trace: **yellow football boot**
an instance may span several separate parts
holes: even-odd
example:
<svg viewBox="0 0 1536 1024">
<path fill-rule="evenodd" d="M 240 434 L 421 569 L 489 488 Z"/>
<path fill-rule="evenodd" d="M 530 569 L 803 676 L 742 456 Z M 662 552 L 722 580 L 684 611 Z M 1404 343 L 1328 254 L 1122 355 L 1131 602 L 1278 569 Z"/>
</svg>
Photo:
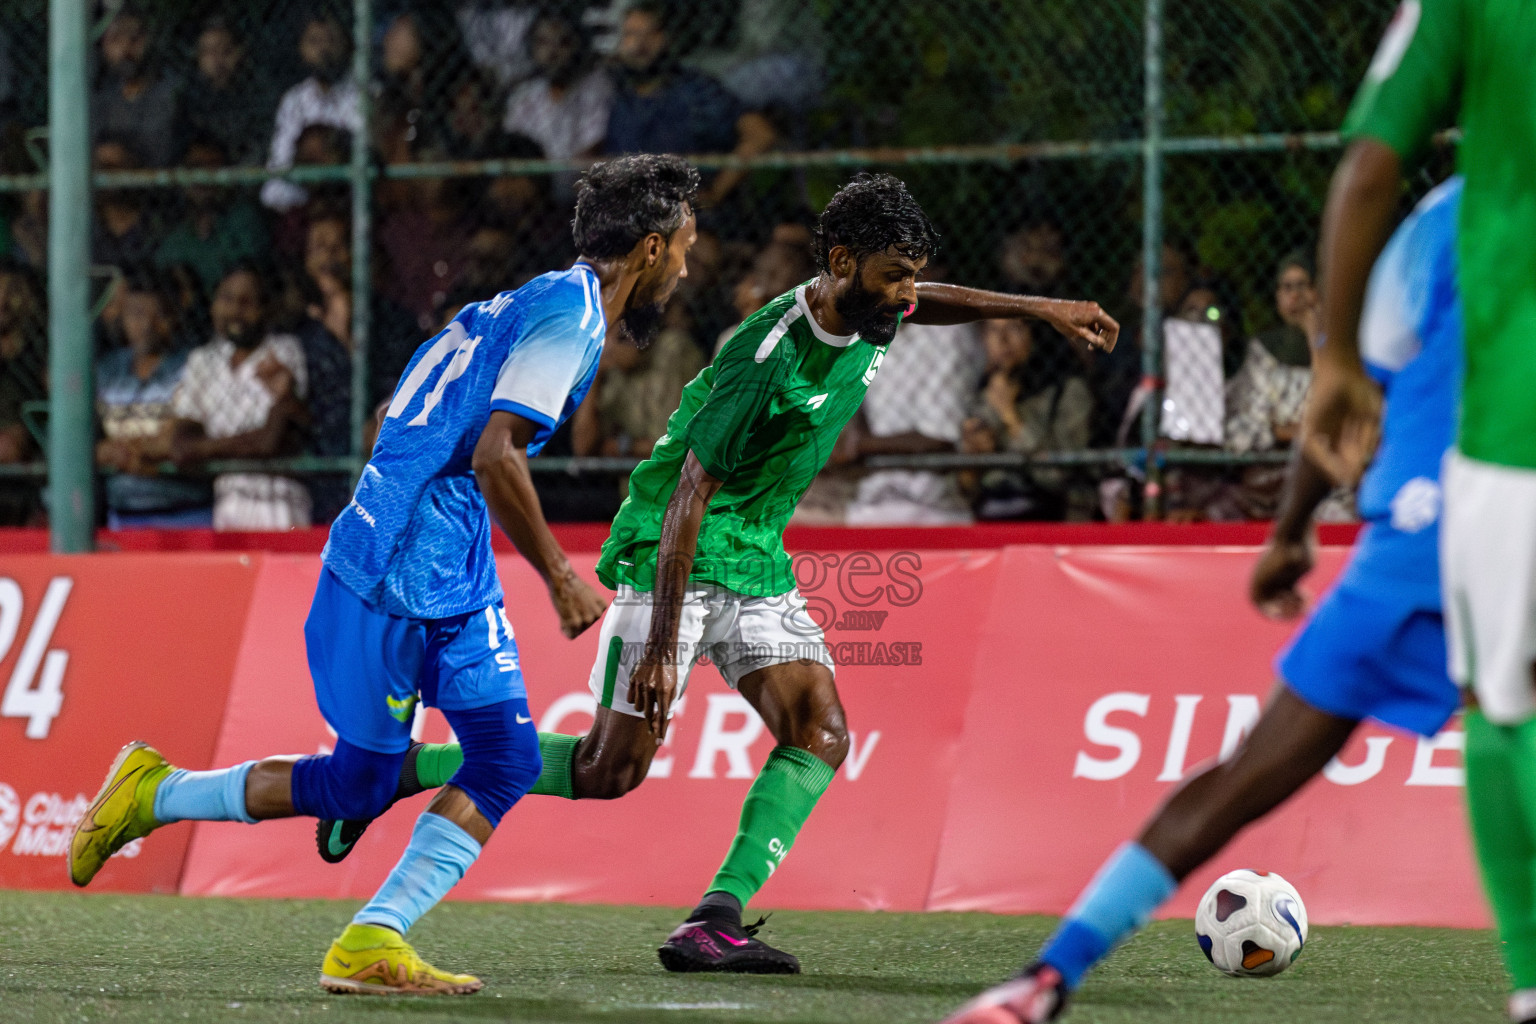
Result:
<svg viewBox="0 0 1536 1024">
<path fill-rule="evenodd" d="M 389 995 L 400 994 L 438 995 L 471 994 L 483 988 L 483 981 L 469 975 L 455 974 L 437 969 L 423 960 L 400 934 L 389 928 L 369 925 L 350 924 L 340 937 L 333 943 L 323 963 L 320 981 L 322 987 L 332 993 Z"/>
<path fill-rule="evenodd" d="M 68 856 L 70 878 L 76 886 L 86 886 L 112 855 L 133 839 L 145 836 L 160 824 L 153 817 L 154 796 L 160 782 L 172 769 L 163 756 L 142 741 L 135 741 L 122 748 L 109 770 L 103 787 L 75 827 Z"/>
</svg>

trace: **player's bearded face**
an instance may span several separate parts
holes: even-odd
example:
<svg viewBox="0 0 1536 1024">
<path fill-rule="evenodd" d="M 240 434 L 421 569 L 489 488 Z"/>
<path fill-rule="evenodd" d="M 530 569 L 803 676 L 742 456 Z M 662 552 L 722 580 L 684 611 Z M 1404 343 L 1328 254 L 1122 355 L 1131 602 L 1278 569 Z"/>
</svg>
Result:
<svg viewBox="0 0 1536 1024">
<path fill-rule="evenodd" d="M 882 346 L 890 343 L 894 338 L 898 325 L 898 316 L 907 308 L 904 303 L 889 303 L 881 292 L 868 290 L 862 285 L 862 271 L 855 274 L 848 289 L 834 299 L 834 306 L 846 325 L 866 342 Z"/>
<path fill-rule="evenodd" d="M 620 321 L 621 330 L 625 338 L 642 351 L 648 348 L 661 328 L 665 312 L 665 301 L 649 301 L 636 305 L 632 299 L 632 303 L 624 312 Z"/>
</svg>

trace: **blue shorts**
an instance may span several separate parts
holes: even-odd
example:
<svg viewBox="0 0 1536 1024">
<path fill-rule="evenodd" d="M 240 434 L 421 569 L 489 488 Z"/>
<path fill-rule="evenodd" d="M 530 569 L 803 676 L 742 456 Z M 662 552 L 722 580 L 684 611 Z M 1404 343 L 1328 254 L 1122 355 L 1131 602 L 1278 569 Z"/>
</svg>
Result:
<svg viewBox="0 0 1536 1024">
<path fill-rule="evenodd" d="M 1331 715 L 1354 720 L 1372 719 L 1429 737 L 1437 733 L 1460 705 L 1460 693 L 1448 676 L 1445 632 L 1441 611 L 1395 597 L 1390 587 L 1361 588 L 1345 580 L 1315 610 L 1307 623 L 1275 660 L 1281 679 L 1308 704 Z"/>
<path fill-rule="evenodd" d="M 389 615 L 371 607 L 342 584 L 327 568 L 322 571 L 305 629 L 307 655 L 319 709 L 338 736 L 352 744 L 381 754 L 406 751 L 417 702 L 444 710 L 470 710 L 527 696 L 512 630 L 501 605 L 442 619 L 424 620 Z"/>
</svg>

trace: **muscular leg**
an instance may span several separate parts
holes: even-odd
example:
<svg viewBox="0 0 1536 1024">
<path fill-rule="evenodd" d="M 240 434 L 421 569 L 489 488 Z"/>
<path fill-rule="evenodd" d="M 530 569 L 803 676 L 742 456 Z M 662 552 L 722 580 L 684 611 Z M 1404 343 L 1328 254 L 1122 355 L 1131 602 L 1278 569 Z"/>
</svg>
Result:
<svg viewBox="0 0 1536 1024">
<path fill-rule="evenodd" d="M 1142 926 L 1156 908 L 1175 892 L 1176 884 L 1213 855 L 1248 824 L 1267 813 L 1305 784 L 1342 748 L 1358 723 L 1313 709 L 1280 682 L 1252 734 L 1229 762 L 1211 765 L 1191 776 L 1151 818 L 1137 842 L 1125 844 L 1104 864 L 1043 949 L 1039 960 L 1057 971 L 1068 990 L 1076 987 L 1086 971 Z"/>
<path fill-rule="evenodd" d="M 656 739 L 645 719 L 598 706 L 594 725 L 576 744 L 571 760 L 571 786 L 574 799 L 615 799 L 635 789 L 645 778 L 658 748 Z"/>
<path fill-rule="evenodd" d="M 1250 736 L 1229 762 L 1211 765 L 1188 778 L 1146 825 L 1138 841 L 1180 881 L 1226 845 L 1242 828 L 1261 817 L 1300 789 L 1342 749 L 1358 723 L 1314 709 L 1280 682 Z"/>
</svg>

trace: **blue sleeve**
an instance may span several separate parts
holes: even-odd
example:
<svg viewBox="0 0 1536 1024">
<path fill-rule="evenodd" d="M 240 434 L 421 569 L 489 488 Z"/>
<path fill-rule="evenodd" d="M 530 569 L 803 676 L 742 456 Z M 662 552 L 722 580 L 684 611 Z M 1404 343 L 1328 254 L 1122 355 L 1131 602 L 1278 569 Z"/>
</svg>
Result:
<svg viewBox="0 0 1536 1024">
<path fill-rule="evenodd" d="M 553 431 L 558 423 L 568 399 L 581 381 L 588 376 L 601 346 L 601 319 L 599 315 L 596 337 L 590 321 L 582 327 L 582 307 L 532 311 L 529 320 L 524 322 L 522 335 L 513 342 L 498 373 L 490 404 L 491 410 L 512 412 Z"/>
</svg>

